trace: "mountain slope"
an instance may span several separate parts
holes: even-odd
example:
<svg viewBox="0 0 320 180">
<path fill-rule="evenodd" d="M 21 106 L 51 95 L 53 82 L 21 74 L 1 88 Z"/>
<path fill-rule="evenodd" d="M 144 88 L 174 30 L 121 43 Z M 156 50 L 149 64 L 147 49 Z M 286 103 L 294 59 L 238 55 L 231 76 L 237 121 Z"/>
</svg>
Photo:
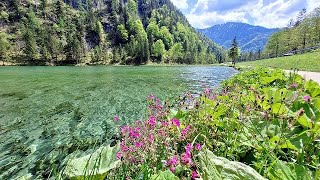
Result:
<svg viewBox="0 0 320 180">
<path fill-rule="evenodd" d="M 216 25 L 206 29 L 200 29 L 199 31 L 201 32 L 214 41 L 225 48 L 230 48 L 231 43 L 234 37 L 236 37 L 241 49 L 241 51 L 247 51 L 245 52 L 263 50 L 265 45 L 267 42 L 269 38 L 273 33 L 278 31 L 278 29 L 270 29 L 259 26 L 253 26 L 248 24 L 242 23 L 238 23 L 230 22 L 228 23 L 222 24 L 220 25 Z"/>
<path fill-rule="evenodd" d="M 46 0 L 5 0 L 0 2 L 0 41 L 6 43 L 1 43 L 0 50 L 0 60 L 36 64 L 71 64 L 82 63 L 105 64 L 144 64 L 151 61 L 169 63 L 213 63 L 217 60 L 222 62 L 225 57 L 221 48 L 192 28 L 185 17 L 175 7 L 169 0 Z"/>
</svg>

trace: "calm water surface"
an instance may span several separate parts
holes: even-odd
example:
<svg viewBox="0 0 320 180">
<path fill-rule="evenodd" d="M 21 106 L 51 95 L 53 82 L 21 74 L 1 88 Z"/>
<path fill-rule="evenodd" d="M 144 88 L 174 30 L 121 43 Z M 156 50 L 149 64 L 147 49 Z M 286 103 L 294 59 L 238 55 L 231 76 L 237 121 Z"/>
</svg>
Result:
<svg viewBox="0 0 320 180">
<path fill-rule="evenodd" d="M 85 151 L 98 144 L 108 141 L 115 131 L 113 117 L 119 114 L 123 123 L 129 123 L 135 120 L 143 118 L 146 106 L 145 99 L 150 93 L 154 93 L 159 99 L 172 99 L 188 91 L 194 93 L 201 91 L 203 85 L 213 87 L 218 86 L 220 82 L 237 73 L 232 68 L 195 66 L 181 67 L 108 67 L 0 67 L 0 179 L 10 179 L 29 174 L 45 177 L 53 163 L 60 164 L 64 162 L 67 155 L 77 151 Z"/>
</svg>

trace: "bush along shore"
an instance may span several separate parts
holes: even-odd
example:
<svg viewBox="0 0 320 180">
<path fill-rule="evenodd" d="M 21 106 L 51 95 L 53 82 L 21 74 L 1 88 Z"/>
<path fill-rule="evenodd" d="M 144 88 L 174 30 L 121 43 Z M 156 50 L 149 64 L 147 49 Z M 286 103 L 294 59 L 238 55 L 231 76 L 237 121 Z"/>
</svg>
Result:
<svg viewBox="0 0 320 180">
<path fill-rule="evenodd" d="M 119 127 L 120 141 L 117 145 L 100 148 L 95 154 L 70 161 L 64 171 L 59 176 L 67 176 L 72 179 L 82 179 L 86 177 L 96 179 L 213 179 L 307 179 L 320 179 L 320 85 L 312 81 L 305 82 L 301 76 L 294 74 L 287 75 L 282 70 L 260 69 L 254 69 L 239 74 L 224 82 L 219 90 L 213 91 L 208 88 L 198 98 L 188 94 L 180 98 L 180 104 L 174 107 L 167 102 L 162 102 L 153 95 L 148 96 L 147 120 L 138 121 L 133 124 Z M 115 116 L 115 123 L 121 124 L 121 117 Z M 81 164 L 81 160 L 86 162 Z"/>
</svg>

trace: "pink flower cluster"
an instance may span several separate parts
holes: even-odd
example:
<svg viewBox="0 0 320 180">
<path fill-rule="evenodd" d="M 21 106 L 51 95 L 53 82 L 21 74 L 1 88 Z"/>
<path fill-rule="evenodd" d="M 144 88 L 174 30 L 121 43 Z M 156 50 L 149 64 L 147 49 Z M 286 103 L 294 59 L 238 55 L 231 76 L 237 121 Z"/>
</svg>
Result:
<svg viewBox="0 0 320 180">
<path fill-rule="evenodd" d="M 169 119 L 168 116 L 168 111 L 161 104 L 161 102 L 152 95 L 148 96 L 149 105 L 148 109 L 149 113 L 149 118 L 144 121 L 136 121 L 133 125 L 120 127 L 120 132 L 122 139 L 120 143 L 120 150 L 115 157 L 120 160 L 124 164 L 133 168 L 135 167 L 139 167 L 145 163 L 147 163 L 148 167 L 155 168 L 159 168 L 159 162 L 166 162 L 162 164 L 163 168 L 167 168 L 173 172 L 175 172 L 177 166 L 183 166 L 189 168 L 189 174 L 192 179 L 200 177 L 196 170 L 196 164 L 193 158 L 193 153 L 198 153 L 202 148 L 201 144 L 195 144 L 195 146 L 189 143 L 193 140 L 194 136 L 193 134 L 194 130 L 191 125 L 186 125 L 177 118 Z M 118 121 L 117 117 L 114 121 Z"/>
</svg>

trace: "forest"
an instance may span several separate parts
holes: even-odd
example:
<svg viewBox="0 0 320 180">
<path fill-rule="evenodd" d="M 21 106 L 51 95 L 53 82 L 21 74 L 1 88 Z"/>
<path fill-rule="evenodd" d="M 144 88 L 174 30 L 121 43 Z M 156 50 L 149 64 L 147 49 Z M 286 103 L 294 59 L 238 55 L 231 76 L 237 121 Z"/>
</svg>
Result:
<svg viewBox="0 0 320 180">
<path fill-rule="evenodd" d="M 5 0 L 0 2 L 0 60 L 20 64 L 47 65 L 88 64 L 144 64 L 148 63 L 201 64 L 209 64 L 226 61 L 227 56 L 223 49 L 191 27 L 187 20 L 179 10 L 168 0 L 63 0 Z"/>
<path fill-rule="evenodd" d="M 280 31 L 272 35 L 269 40 L 265 48 L 264 56 L 271 57 L 275 57 L 282 56 L 285 54 L 295 54 L 302 53 L 306 51 L 310 51 L 313 49 L 310 47 L 319 46 L 320 44 L 320 6 L 310 13 L 308 13 L 306 9 L 302 9 L 297 16 L 296 20 L 292 19 L 289 22 L 287 26 Z"/>
</svg>

